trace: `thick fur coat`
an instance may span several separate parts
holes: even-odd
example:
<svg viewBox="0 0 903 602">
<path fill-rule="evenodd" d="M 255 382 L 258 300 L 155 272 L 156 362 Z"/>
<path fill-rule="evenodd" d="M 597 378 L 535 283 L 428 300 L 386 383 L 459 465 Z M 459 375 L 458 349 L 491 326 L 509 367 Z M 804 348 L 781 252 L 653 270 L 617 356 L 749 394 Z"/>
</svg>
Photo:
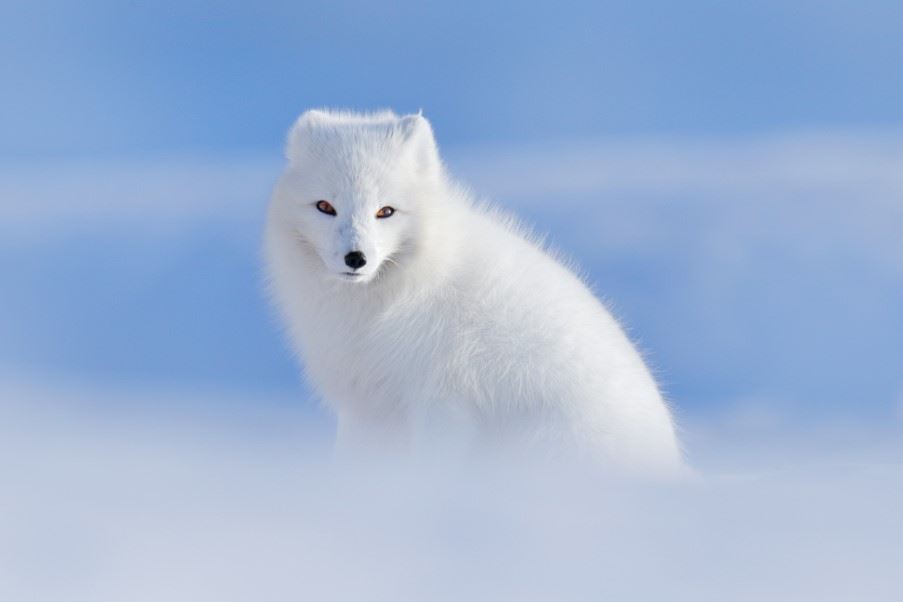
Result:
<svg viewBox="0 0 903 602">
<path fill-rule="evenodd" d="M 511 219 L 476 203 L 449 178 L 441 161 L 430 124 L 422 115 L 366 114 L 309 110 L 300 117 L 289 133 L 286 168 L 275 189 L 268 215 L 265 252 L 271 291 L 309 380 L 338 418 L 338 446 L 343 449 L 417 449 L 454 438 L 471 449 L 512 445 L 547 446 L 576 451 L 617 468 L 670 473 L 681 470 L 682 461 L 671 415 L 644 361 L 611 315 L 578 276 L 542 248 Z"/>
</svg>

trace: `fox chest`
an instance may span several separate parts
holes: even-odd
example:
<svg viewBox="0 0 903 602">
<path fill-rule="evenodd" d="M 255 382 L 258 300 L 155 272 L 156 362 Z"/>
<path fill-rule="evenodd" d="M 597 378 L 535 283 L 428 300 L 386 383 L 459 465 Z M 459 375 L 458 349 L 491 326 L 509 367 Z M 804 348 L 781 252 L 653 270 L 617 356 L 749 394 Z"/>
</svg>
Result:
<svg viewBox="0 0 903 602">
<path fill-rule="evenodd" d="M 323 394 L 335 401 L 363 401 L 377 405 L 403 403 L 407 397 L 419 397 L 437 389 L 437 369 L 447 362 L 444 341 L 448 340 L 442 324 L 426 315 L 371 315 L 339 316 L 326 314 L 311 322 L 304 336 L 302 354 L 308 376 Z"/>
</svg>

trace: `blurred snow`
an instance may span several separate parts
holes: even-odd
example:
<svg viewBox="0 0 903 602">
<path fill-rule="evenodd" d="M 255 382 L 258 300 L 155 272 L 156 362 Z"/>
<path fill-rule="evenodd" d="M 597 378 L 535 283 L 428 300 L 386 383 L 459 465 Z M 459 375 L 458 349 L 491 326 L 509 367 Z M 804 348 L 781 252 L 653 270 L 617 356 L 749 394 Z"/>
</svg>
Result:
<svg viewBox="0 0 903 602">
<path fill-rule="evenodd" d="M 742 428 L 723 419 L 709 431 L 715 438 L 694 450 L 720 466 L 684 483 L 640 483 L 603 478 L 584 466 L 428 459 L 402 463 L 336 464 L 329 457 L 327 439 L 296 406 L 212 398 L 190 403 L 183 396 L 160 396 L 158 406 L 123 398 L 112 413 L 110 399 L 91 404 L 92 397 L 116 396 L 112 392 L 55 393 L 49 390 L 6 389 L 0 413 L 0 599 L 45 601 L 412 600 L 647 600 L 899 600 L 903 590 L 898 571 L 903 559 L 903 447 L 900 429 L 863 432 L 874 446 L 855 450 L 823 432 L 772 433 L 768 439 L 735 439 Z M 740 470 L 729 458 L 738 451 L 757 458 L 757 468 Z"/>
</svg>

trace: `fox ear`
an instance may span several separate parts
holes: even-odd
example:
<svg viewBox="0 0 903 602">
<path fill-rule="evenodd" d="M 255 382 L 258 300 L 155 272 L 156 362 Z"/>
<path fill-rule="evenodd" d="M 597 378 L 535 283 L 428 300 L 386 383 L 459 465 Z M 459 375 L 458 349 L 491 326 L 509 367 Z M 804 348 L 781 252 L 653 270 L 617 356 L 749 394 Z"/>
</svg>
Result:
<svg viewBox="0 0 903 602">
<path fill-rule="evenodd" d="M 421 112 L 401 117 L 398 121 L 398 127 L 403 141 L 403 145 L 412 156 L 418 168 L 425 173 L 433 174 L 439 170 L 441 165 L 437 146 L 431 125 Z"/>
<path fill-rule="evenodd" d="M 310 109 L 301 114 L 295 121 L 288 134 L 285 149 L 285 154 L 289 163 L 296 163 L 304 139 L 309 136 L 312 130 L 318 125 L 323 123 L 329 115 L 325 111 L 314 109 Z"/>
</svg>

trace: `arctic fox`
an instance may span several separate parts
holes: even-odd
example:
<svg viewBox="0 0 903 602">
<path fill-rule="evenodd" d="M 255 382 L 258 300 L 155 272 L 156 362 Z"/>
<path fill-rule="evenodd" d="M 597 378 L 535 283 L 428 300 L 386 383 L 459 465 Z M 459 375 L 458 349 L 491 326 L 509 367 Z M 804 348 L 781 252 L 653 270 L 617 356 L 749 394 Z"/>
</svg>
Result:
<svg viewBox="0 0 903 602">
<path fill-rule="evenodd" d="M 617 468 L 671 473 L 682 470 L 682 460 L 671 415 L 642 359 L 615 320 L 579 278 L 536 243 L 514 220 L 476 202 L 445 173 L 430 123 L 423 116 L 310 110 L 301 115 L 288 133 L 286 169 L 275 187 L 268 214 L 265 248 L 269 285 L 308 378 L 338 417 L 338 448 L 415 448 L 430 443 L 444 426 L 465 433 L 468 449 L 504 441 L 562 445 Z"/>
</svg>

